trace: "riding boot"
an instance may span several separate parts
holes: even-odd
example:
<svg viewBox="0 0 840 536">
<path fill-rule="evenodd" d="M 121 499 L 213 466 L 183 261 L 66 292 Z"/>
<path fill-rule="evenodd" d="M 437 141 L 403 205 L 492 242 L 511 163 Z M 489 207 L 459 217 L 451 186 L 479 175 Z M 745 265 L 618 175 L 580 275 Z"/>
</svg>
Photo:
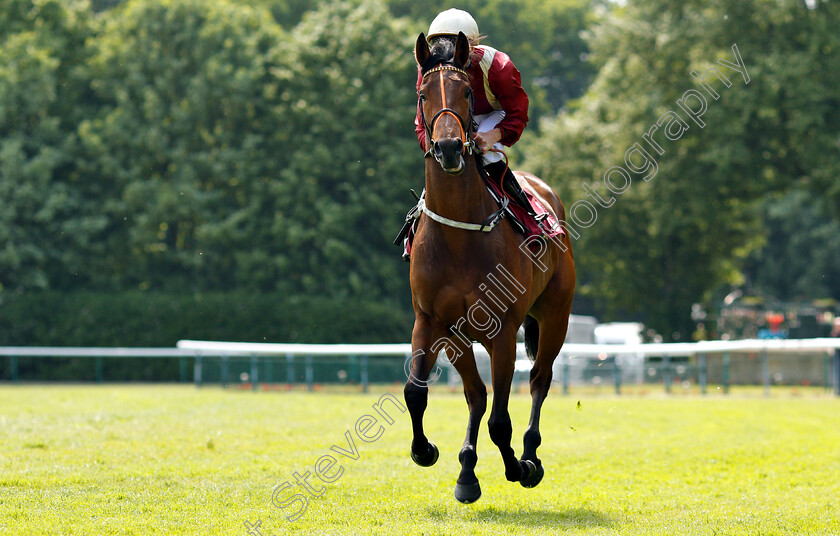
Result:
<svg viewBox="0 0 840 536">
<path fill-rule="evenodd" d="M 530 214 L 536 216 L 524 192 L 509 167 L 503 161 L 499 161 L 484 165 L 484 166 L 489 175 L 498 183 L 500 178 L 504 189 L 512 198 L 516 202 Z M 503 177 L 500 176 L 504 173 Z"/>
</svg>

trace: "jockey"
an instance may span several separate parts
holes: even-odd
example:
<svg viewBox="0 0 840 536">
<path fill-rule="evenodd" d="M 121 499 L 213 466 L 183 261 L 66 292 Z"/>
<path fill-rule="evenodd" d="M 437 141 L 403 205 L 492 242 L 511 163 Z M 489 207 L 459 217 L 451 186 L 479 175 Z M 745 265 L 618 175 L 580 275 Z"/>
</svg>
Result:
<svg viewBox="0 0 840 536">
<path fill-rule="evenodd" d="M 456 37 L 460 31 L 465 34 L 470 44 L 470 60 L 464 68 L 469 73 L 471 87 L 474 97 L 474 120 L 478 126 L 474 139 L 482 153 L 482 162 L 486 171 L 497 183 L 501 178 L 505 192 L 515 201 L 533 215 L 531 206 L 512 172 L 508 167 L 501 152 L 505 146 L 512 146 L 520 137 L 528 121 L 529 99 L 521 84 L 520 74 L 507 54 L 479 43 L 481 39 L 476 22 L 468 12 L 454 8 L 439 13 L 430 25 L 427 38 L 431 45 L 438 39 Z M 422 149 L 426 151 L 426 134 L 419 109 L 415 121 L 415 130 Z M 422 83 L 422 73 L 418 72 L 417 88 Z"/>
</svg>

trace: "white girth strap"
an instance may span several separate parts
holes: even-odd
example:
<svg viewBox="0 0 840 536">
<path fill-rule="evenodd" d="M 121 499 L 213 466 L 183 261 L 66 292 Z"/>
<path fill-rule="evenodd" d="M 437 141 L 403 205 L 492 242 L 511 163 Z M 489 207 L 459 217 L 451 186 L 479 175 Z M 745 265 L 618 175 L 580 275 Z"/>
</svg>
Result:
<svg viewBox="0 0 840 536">
<path fill-rule="evenodd" d="M 417 207 L 425 214 L 433 220 L 444 225 L 460 229 L 474 231 L 490 232 L 502 218 L 496 218 L 486 225 L 470 223 L 460 222 L 446 218 L 428 209 L 424 198 L 419 200 Z M 419 217 L 419 212 L 418 212 L 415 217 Z"/>
</svg>

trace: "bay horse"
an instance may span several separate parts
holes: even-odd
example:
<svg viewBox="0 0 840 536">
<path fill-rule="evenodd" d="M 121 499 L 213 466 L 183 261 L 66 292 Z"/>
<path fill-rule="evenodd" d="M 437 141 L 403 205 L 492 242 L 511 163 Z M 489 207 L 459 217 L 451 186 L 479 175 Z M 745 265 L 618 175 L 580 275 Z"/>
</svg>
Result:
<svg viewBox="0 0 840 536">
<path fill-rule="evenodd" d="M 469 410 L 466 437 L 459 454 L 461 469 L 454 491 L 455 499 L 466 504 L 476 501 L 482 493 L 474 470 L 478 460 L 476 447 L 480 421 L 487 409 L 487 389 L 478 372 L 471 341 L 480 341 L 491 357 L 493 400 L 488 424 L 490 437 L 501 452 L 507 480 L 534 488 L 545 474 L 536 450 L 541 443 L 539 427 L 541 406 L 549 391 L 553 364 L 565 340 L 575 285 L 575 272 L 569 233 L 544 243 L 537 257 L 520 248 L 525 239 L 506 219 L 500 217 L 499 204 L 486 187 L 474 145 L 471 88 L 466 68 L 471 50 L 465 34 L 459 34 L 454 45 L 439 41 L 431 48 L 421 32 L 415 47 L 415 58 L 423 75 L 418 95 L 429 148 L 425 165 L 425 197 L 417 207 L 422 210 L 410 255 L 410 282 L 415 320 L 412 335 L 412 359 L 406 364 L 409 377 L 403 393 L 412 421 L 411 457 L 419 466 L 430 467 L 438 460 L 439 449 L 425 437 L 423 422 L 431 373 L 441 350 L 460 375 Z M 527 353 L 533 362 L 530 374 L 531 411 L 521 459 L 517 459 L 511 446 L 512 426 L 508 406 L 511 384 L 515 370 L 517 331 L 524 324 Z M 518 182 L 548 204 L 559 222 L 565 222 L 565 210 L 559 198 L 544 182 L 529 173 L 515 172 Z"/>
</svg>

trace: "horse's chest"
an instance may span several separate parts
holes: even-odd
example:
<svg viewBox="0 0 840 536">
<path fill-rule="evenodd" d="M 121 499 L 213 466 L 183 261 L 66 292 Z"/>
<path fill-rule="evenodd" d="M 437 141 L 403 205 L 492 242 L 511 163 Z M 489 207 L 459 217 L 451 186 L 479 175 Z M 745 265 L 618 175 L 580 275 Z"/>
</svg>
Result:
<svg viewBox="0 0 840 536">
<path fill-rule="evenodd" d="M 490 241 L 495 237 L 481 235 L 482 241 L 467 241 L 459 243 L 434 237 L 430 238 L 422 231 L 417 237 L 416 248 L 413 252 L 410 278 L 413 298 L 421 312 L 446 324 L 456 325 L 460 319 L 466 318 L 478 308 L 483 310 L 493 301 L 487 292 L 493 292 L 493 282 L 499 282 L 496 266 L 504 255 L 493 247 L 495 243 Z M 498 314 L 503 315 L 507 309 L 503 304 Z"/>
<path fill-rule="evenodd" d="M 452 270 L 445 269 L 435 272 L 412 273 L 412 292 L 419 311 L 448 325 L 455 325 L 459 319 L 466 316 L 470 307 L 480 300 L 479 289 L 480 282 L 466 270 Z"/>
</svg>

